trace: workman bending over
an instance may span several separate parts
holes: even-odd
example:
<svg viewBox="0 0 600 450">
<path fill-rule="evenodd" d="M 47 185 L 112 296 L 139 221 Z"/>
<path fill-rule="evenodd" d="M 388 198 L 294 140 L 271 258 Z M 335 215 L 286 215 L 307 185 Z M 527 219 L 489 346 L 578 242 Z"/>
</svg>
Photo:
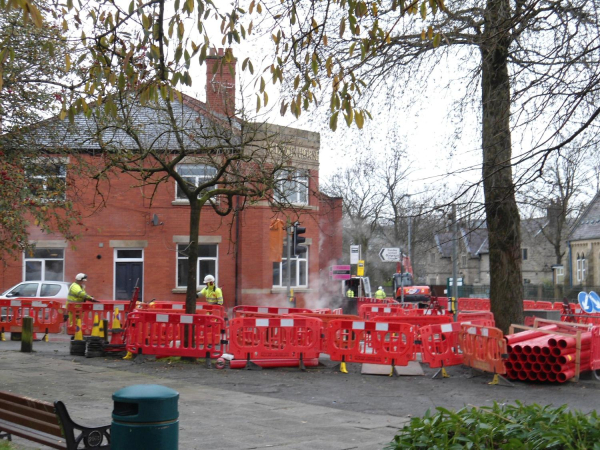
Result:
<svg viewBox="0 0 600 450">
<path fill-rule="evenodd" d="M 346 294 L 346 297 L 350 298 L 354 298 L 354 292 L 352 288 L 349 288 Z"/>
<path fill-rule="evenodd" d="M 204 279 L 204 283 L 207 286 L 201 290 L 197 295 L 197 297 L 204 296 L 207 302 L 211 304 L 223 305 L 223 297 L 222 290 L 215 285 L 215 280 L 214 276 L 210 275 L 206 275 Z"/>
</svg>

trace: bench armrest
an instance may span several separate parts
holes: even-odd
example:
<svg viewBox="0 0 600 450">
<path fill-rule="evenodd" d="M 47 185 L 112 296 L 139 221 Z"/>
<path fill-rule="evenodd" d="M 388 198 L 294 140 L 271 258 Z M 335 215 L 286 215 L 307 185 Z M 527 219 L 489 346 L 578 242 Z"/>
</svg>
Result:
<svg viewBox="0 0 600 450">
<path fill-rule="evenodd" d="M 71 419 L 63 402 L 57 400 L 54 404 L 56 413 L 62 427 L 68 450 L 74 450 L 79 449 L 82 442 L 85 449 L 99 449 L 106 450 L 110 449 L 110 425 L 98 427 L 88 427 L 82 426 L 76 423 Z"/>
</svg>

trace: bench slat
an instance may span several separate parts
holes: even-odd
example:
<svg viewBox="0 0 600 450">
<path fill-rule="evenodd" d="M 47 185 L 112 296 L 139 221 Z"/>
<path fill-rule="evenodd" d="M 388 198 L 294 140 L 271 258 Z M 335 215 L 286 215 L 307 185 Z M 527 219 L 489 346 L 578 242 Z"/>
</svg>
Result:
<svg viewBox="0 0 600 450">
<path fill-rule="evenodd" d="M 5 400 L 9 402 L 26 406 L 36 409 L 52 413 L 54 413 L 54 407 L 53 403 L 48 402 L 31 398 L 21 396 L 2 391 L 0 391 L 0 399 Z"/>
<path fill-rule="evenodd" d="M 58 418 L 57 418 L 53 408 L 51 412 L 44 410 L 37 409 L 30 406 L 26 406 L 21 404 L 17 404 L 0 398 L 0 414 L 3 410 L 18 414 L 28 417 L 46 422 L 56 424 L 58 427 L 59 423 Z"/>
<path fill-rule="evenodd" d="M 52 418 L 52 422 L 50 422 L 33 418 L 10 411 L 0 409 L 0 419 L 17 424 L 23 427 L 31 428 L 52 435 L 59 437 L 62 437 L 61 429 L 56 418 L 56 416 Z"/>
<path fill-rule="evenodd" d="M 23 427 L 0 419 L 0 430 L 2 430 L 23 438 L 39 443 L 46 446 L 58 449 L 66 449 L 67 447 L 65 440 L 61 438 L 58 438 L 48 434 L 39 432 L 30 428 Z"/>
</svg>

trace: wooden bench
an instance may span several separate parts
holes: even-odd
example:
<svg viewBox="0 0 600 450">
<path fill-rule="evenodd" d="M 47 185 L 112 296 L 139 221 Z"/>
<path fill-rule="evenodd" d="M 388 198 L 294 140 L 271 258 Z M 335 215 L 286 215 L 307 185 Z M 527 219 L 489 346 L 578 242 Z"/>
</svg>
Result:
<svg viewBox="0 0 600 450">
<path fill-rule="evenodd" d="M 0 391 L 0 438 L 7 438 L 10 442 L 12 434 L 53 448 L 70 450 L 83 449 L 110 449 L 110 425 L 99 427 L 84 427 L 73 422 L 68 413 L 64 404 L 60 401 L 51 403 Z"/>
</svg>

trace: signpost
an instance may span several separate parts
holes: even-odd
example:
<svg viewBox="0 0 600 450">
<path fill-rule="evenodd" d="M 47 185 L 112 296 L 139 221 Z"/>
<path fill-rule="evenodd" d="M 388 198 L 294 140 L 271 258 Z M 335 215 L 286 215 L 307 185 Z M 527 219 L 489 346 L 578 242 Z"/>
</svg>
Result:
<svg viewBox="0 0 600 450">
<path fill-rule="evenodd" d="M 347 280 L 351 278 L 351 265 L 334 265 L 330 267 L 330 280 Z"/>
<path fill-rule="evenodd" d="M 382 262 L 400 262 L 402 254 L 400 248 L 382 248 L 379 253 L 380 258 Z"/>
</svg>

